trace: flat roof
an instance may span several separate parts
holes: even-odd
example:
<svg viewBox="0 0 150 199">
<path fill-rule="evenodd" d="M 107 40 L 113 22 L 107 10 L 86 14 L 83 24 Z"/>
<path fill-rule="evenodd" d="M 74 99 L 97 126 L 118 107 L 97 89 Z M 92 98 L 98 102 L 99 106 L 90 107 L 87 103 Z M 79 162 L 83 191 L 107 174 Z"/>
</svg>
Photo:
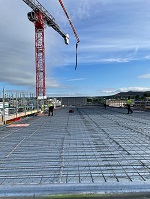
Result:
<svg viewBox="0 0 150 199">
<path fill-rule="evenodd" d="M 150 190 L 150 112 L 134 110 L 132 114 L 127 114 L 127 110 L 122 108 L 112 108 L 108 107 L 106 110 L 102 107 L 98 106 L 81 106 L 77 107 L 67 107 L 54 110 L 54 116 L 36 116 L 23 119 L 16 124 L 23 124 L 10 127 L 8 126 L 0 126 L 0 197 L 9 196 L 38 196 L 64 194 L 89 194 L 94 193 L 99 194 L 134 193 L 141 192 L 148 193 Z M 71 108 L 75 109 L 73 113 L 68 113 Z"/>
</svg>

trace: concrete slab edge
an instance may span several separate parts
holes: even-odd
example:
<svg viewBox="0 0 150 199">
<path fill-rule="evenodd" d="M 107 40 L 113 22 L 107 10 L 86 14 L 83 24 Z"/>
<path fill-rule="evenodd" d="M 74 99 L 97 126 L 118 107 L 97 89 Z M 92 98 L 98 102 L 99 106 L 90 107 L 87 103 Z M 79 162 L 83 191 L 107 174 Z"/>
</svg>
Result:
<svg viewBox="0 0 150 199">
<path fill-rule="evenodd" d="M 60 184 L 54 185 L 56 184 L 50 185 L 43 185 L 17 186 L 0 186 L 0 198 L 17 196 L 26 197 L 33 196 L 33 197 L 58 195 L 63 194 L 101 194 L 105 195 L 106 194 L 135 193 L 146 193 L 150 192 L 150 184 L 145 183 L 131 184 L 132 183 L 124 184 L 116 183 L 110 184 L 112 183 L 107 183 L 107 185 L 103 184 Z"/>
</svg>

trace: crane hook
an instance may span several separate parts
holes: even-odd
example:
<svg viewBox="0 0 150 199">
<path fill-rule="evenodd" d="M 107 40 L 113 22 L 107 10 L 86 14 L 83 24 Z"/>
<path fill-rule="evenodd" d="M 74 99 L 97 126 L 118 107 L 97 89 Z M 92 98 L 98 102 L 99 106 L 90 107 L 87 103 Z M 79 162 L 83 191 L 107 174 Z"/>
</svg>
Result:
<svg viewBox="0 0 150 199">
<path fill-rule="evenodd" d="M 75 71 L 77 68 L 77 54 L 78 42 L 76 44 L 76 60 Z"/>
</svg>

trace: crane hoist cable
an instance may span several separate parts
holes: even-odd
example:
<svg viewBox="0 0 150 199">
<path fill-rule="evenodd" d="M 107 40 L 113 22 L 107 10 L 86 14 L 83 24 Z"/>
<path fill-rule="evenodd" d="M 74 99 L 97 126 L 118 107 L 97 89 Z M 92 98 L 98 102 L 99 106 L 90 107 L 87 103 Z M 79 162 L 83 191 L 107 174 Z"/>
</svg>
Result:
<svg viewBox="0 0 150 199">
<path fill-rule="evenodd" d="M 59 0 L 59 2 L 63 10 L 67 17 L 71 27 L 73 31 L 77 41 L 76 44 L 76 60 L 75 71 L 77 67 L 77 54 L 78 50 L 77 52 L 78 48 L 78 44 L 80 41 L 80 40 L 73 25 L 70 18 L 64 5 L 62 1 L 63 0 Z"/>
</svg>

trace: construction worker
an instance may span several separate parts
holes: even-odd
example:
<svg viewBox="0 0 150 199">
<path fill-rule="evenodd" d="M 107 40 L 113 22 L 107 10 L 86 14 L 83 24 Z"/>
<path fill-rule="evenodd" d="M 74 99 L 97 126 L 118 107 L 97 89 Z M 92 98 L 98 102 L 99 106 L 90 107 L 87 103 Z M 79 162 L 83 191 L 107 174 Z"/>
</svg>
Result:
<svg viewBox="0 0 150 199">
<path fill-rule="evenodd" d="M 51 112 L 52 117 L 53 115 L 54 106 L 52 102 L 50 101 L 48 104 L 48 113 L 49 117 Z"/>
<path fill-rule="evenodd" d="M 41 107 L 42 112 L 44 112 L 44 104 L 42 104 Z"/>
<path fill-rule="evenodd" d="M 132 115 L 133 112 L 131 108 L 132 100 L 130 98 L 129 96 L 127 102 L 128 114 L 131 113 Z"/>
<path fill-rule="evenodd" d="M 105 109 L 106 109 L 107 104 L 106 103 L 106 99 L 104 98 L 103 104 Z"/>
</svg>

